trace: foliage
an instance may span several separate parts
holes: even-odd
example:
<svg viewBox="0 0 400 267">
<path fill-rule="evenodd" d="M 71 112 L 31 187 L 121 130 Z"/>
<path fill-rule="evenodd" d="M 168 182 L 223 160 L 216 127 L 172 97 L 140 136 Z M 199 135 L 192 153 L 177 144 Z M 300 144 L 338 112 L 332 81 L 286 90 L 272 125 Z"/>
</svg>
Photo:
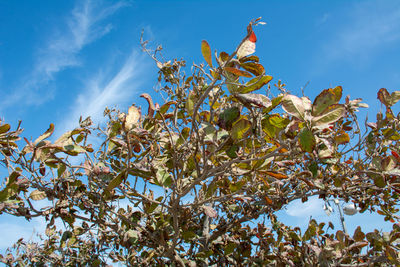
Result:
<svg viewBox="0 0 400 267">
<path fill-rule="evenodd" d="M 94 127 L 90 119 L 80 120 L 79 127 L 51 142 L 54 125 L 33 142 L 24 137 L 25 145 L 20 139 L 22 131 L 19 124 L 15 131 L 7 124 L 0 125 L 0 148 L 2 163 L 10 174 L 0 190 L 0 212 L 31 219 L 38 216 L 46 220 L 47 228 L 41 242 L 35 243 L 19 240 L 8 254 L 0 257 L 8 265 L 33 265 L 47 264 L 67 266 L 83 265 L 98 266 L 113 262 L 120 262 L 130 265 L 222 266 L 229 265 L 323 266 L 338 265 L 398 265 L 400 228 L 398 210 L 400 187 L 399 114 L 395 116 L 391 108 L 400 98 L 400 91 L 389 94 L 385 88 L 379 91 L 378 98 L 386 108 L 385 113 L 378 113 L 376 123 L 366 123 L 364 135 L 355 114 L 359 107 L 368 107 L 359 100 L 342 99 L 343 90 L 340 86 L 323 90 L 312 102 L 307 96 L 299 97 L 289 93 L 281 81 L 271 86 L 272 77 L 267 74 L 257 55 L 235 57 L 237 51 L 253 32 L 251 28 L 260 22 L 256 20 L 250 23 L 247 35 L 232 55 L 222 52 L 213 57 L 210 46 L 205 40 L 200 46 L 207 65 L 193 65 L 188 76 L 185 61 L 160 62 L 157 56 L 161 48 L 151 52 L 142 41 L 145 50 L 157 62 L 161 92 L 166 100 L 160 105 L 154 104 L 150 95 L 142 94 L 149 104 L 147 115 L 133 104 L 126 113 L 106 108 L 107 123 L 101 127 Z M 306 230 L 281 224 L 275 214 L 297 198 L 306 202 L 312 195 L 325 199 L 339 198 L 355 204 L 363 212 L 377 212 L 393 224 L 393 231 L 364 233 L 359 226 L 352 236 L 341 231 L 329 232 L 333 226 L 311 220 Z M 102 144 L 94 148 L 89 143 L 96 136 L 100 136 Z M 46 207 L 36 208 L 44 200 Z"/>
</svg>

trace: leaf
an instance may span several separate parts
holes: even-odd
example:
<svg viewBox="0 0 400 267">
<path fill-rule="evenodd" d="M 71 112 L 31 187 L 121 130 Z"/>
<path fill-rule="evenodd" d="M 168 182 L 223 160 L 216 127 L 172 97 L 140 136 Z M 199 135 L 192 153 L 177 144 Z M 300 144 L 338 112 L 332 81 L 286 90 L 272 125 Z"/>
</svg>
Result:
<svg viewBox="0 0 400 267">
<path fill-rule="evenodd" d="M 327 109 L 330 106 L 338 103 L 342 95 L 342 88 L 343 87 L 339 86 L 333 89 L 331 88 L 323 90 L 320 94 L 316 97 L 312 106 L 312 115 L 315 116 L 321 115 L 321 113 Z"/>
<path fill-rule="evenodd" d="M 311 104 L 309 105 L 305 105 L 305 102 L 300 98 L 294 95 L 286 95 L 282 100 L 282 108 L 289 114 L 299 119 L 305 120 L 304 119 L 306 110 L 310 110 L 311 108 Z"/>
<path fill-rule="evenodd" d="M 209 45 L 207 41 L 203 40 L 201 46 L 201 51 L 203 56 L 205 60 L 208 64 L 211 68 L 212 66 L 212 59 L 211 50 Z"/>
<path fill-rule="evenodd" d="M 384 188 L 386 185 L 385 179 L 384 179 L 383 175 L 376 175 L 374 178 L 374 183 L 377 187 L 382 188 Z"/>
<path fill-rule="evenodd" d="M 126 175 L 125 171 L 121 171 L 115 178 L 113 178 L 107 186 L 106 189 L 109 192 L 113 191 L 112 190 L 120 185 L 126 176 Z"/>
<path fill-rule="evenodd" d="M 314 136 L 312 132 L 307 128 L 303 128 L 299 134 L 299 141 L 301 149 L 306 152 L 312 152 L 316 144 L 316 141 Z"/>
<path fill-rule="evenodd" d="M 156 176 L 158 184 L 164 187 L 168 188 L 172 183 L 172 178 L 170 174 L 167 170 L 163 168 L 159 168 L 157 171 Z"/>
<path fill-rule="evenodd" d="M 235 144 L 231 144 L 233 145 L 230 145 L 226 151 L 225 151 L 228 156 L 233 159 L 233 158 L 237 158 L 238 157 L 237 153 L 239 150 L 239 146 Z"/>
<path fill-rule="evenodd" d="M 378 92 L 377 96 L 378 100 L 387 107 L 389 107 L 391 106 L 390 101 L 391 97 L 386 88 L 381 88 Z"/>
<path fill-rule="evenodd" d="M 283 179 L 287 179 L 288 177 L 288 176 L 282 173 L 277 172 L 275 171 L 271 171 L 259 170 L 257 171 L 263 174 L 265 174 L 280 180 Z"/>
<path fill-rule="evenodd" d="M 46 199 L 46 193 L 42 191 L 38 190 L 34 190 L 34 192 L 33 190 L 29 196 L 29 198 L 36 201 L 43 200 L 45 197 Z"/>
<path fill-rule="evenodd" d="M 248 106 L 249 105 L 262 108 L 267 108 L 271 106 L 271 101 L 267 96 L 260 94 L 254 94 L 251 93 L 247 94 L 238 94 L 234 96 L 239 99 L 242 103 Z"/>
<path fill-rule="evenodd" d="M 128 109 L 128 113 L 125 119 L 125 129 L 128 131 L 134 127 L 138 122 L 141 116 L 141 113 L 139 109 L 133 105 Z"/>
<path fill-rule="evenodd" d="M 247 77 L 251 77 L 253 76 L 249 73 L 245 71 L 243 71 L 233 67 L 225 67 L 224 70 L 238 76 Z"/>
<path fill-rule="evenodd" d="M 230 130 L 232 126 L 233 122 L 235 122 L 240 116 L 240 111 L 239 107 L 231 107 L 226 109 L 221 113 L 219 115 L 218 121 L 217 125 L 222 128 L 228 130 Z"/>
<path fill-rule="evenodd" d="M 363 241 L 365 237 L 365 234 L 361 231 L 361 227 L 359 225 L 355 230 L 353 235 L 353 239 L 357 242 Z"/>
<path fill-rule="evenodd" d="M 244 118 L 241 119 L 233 124 L 231 132 L 231 135 L 234 140 L 239 140 L 247 136 L 250 132 L 251 124 L 252 126 L 251 122 Z"/>
<path fill-rule="evenodd" d="M 253 79 L 247 82 L 245 86 L 241 86 L 238 90 L 238 92 L 243 94 L 248 93 L 253 91 L 258 90 L 268 83 L 273 79 L 272 76 L 266 75 L 267 76 L 257 77 L 253 78 Z"/>
<path fill-rule="evenodd" d="M 336 104 L 329 106 L 319 117 L 313 117 L 312 120 L 313 126 L 320 126 L 333 123 L 334 122 L 340 119 L 344 116 L 345 112 L 345 107 L 341 104 Z"/>
<path fill-rule="evenodd" d="M 337 144 L 344 144 L 349 143 L 350 139 L 350 136 L 345 132 L 342 133 L 342 134 L 335 136 L 335 140 Z"/>
<path fill-rule="evenodd" d="M 229 54 L 228 54 L 225 52 L 221 52 L 219 56 L 219 59 L 222 63 L 227 61 L 229 58 L 230 57 Z"/>
<path fill-rule="evenodd" d="M 217 216 L 217 212 L 210 206 L 204 205 L 203 207 L 204 213 L 208 216 L 212 218 L 216 218 Z"/>
<path fill-rule="evenodd" d="M 392 91 L 391 97 L 391 101 L 392 105 L 396 104 L 400 99 L 400 91 L 394 91 L 393 93 Z"/>
<path fill-rule="evenodd" d="M 193 113 L 195 100 L 196 96 L 195 98 L 195 93 L 192 91 L 191 91 L 186 101 L 185 106 L 186 109 L 190 117 L 191 115 L 192 117 Z"/>
<path fill-rule="evenodd" d="M 245 63 L 241 63 L 240 66 L 246 70 L 250 72 L 256 76 L 260 76 L 265 74 L 265 70 L 263 66 L 260 64 L 251 62 L 247 62 Z"/>
<path fill-rule="evenodd" d="M 251 62 L 259 62 L 259 57 L 258 57 L 254 55 L 250 55 L 252 56 L 248 56 L 240 58 L 239 61 L 241 63 L 253 61 Z"/>
<path fill-rule="evenodd" d="M 171 105 L 177 104 L 176 103 L 176 101 L 169 101 L 167 102 L 161 106 L 159 110 L 157 112 L 155 116 L 156 119 L 162 119 L 162 116 L 160 115 L 164 115 L 167 112 Z"/>
<path fill-rule="evenodd" d="M 34 145 L 36 145 L 43 140 L 51 136 L 54 131 L 54 125 L 52 122 L 49 127 L 46 131 L 45 133 L 40 136 L 35 140 Z"/>
<path fill-rule="evenodd" d="M 10 129 L 11 128 L 9 124 L 4 124 L 0 126 L 0 134 L 2 134 L 9 131 Z"/>
</svg>

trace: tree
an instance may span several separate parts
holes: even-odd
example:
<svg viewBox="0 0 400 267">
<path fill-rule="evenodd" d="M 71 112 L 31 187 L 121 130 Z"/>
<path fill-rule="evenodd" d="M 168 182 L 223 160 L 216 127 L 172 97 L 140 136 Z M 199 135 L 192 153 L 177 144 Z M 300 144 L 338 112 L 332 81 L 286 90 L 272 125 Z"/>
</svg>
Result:
<svg viewBox="0 0 400 267">
<path fill-rule="evenodd" d="M 0 212 L 26 218 L 43 217 L 47 223 L 45 235 L 38 244 L 19 240 L 7 255 L 0 256 L 1 261 L 9 265 L 82 265 L 99 266 L 119 261 L 128 265 L 187 266 L 229 265 L 242 266 L 252 265 L 303 266 L 398 265 L 400 226 L 397 214 L 400 190 L 399 123 L 400 115 L 395 116 L 391 108 L 400 98 L 400 90 L 389 94 L 386 89 L 379 89 L 378 99 L 386 108 L 385 113 L 379 112 L 374 123 L 365 123 L 365 130 L 361 127 L 356 115 L 358 108 L 368 107 L 359 100 L 342 99 L 342 90 L 340 86 L 323 90 L 312 102 L 307 96 L 299 97 L 289 93 L 280 80 L 271 86 L 272 77 L 267 75 L 258 57 L 253 54 L 255 41 L 254 26 L 260 23 L 258 19 L 249 23 L 247 35 L 233 53 L 215 53 L 214 60 L 209 43 L 202 41 L 201 50 L 207 65 L 195 64 L 189 70 L 183 60 L 163 62 L 157 57 L 161 48 L 151 51 L 142 40 L 142 47 L 157 63 L 161 90 L 165 102 L 160 105 L 154 104 L 150 95 L 142 94 L 149 104 L 147 114 L 133 104 L 126 113 L 113 109 L 105 108 L 106 124 L 96 127 L 89 118 L 79 120 L 79 127 L 64 134 L 54 142 L 49 141 L 54 125 L 34 141 L 24 138 L 25 144 L 20 141 L 22 130 L 20 125 L 14 130 L 4 122 L 0 127 L 0 147 L 2 163 L 10 173 L 0 192 Z M 310 220 L 307 231 L 281 223 L 275 213 L 297 198 L 306 202 L 313 195 L 326 200 L 337 198 L 352 203 L 363 212 L 377 212 L 393 224 L 393 231 L 364 233 L 359 226 L 353 234 L 330 231 L 333 225 Z M 89 144 L 97 135 L 103 141 L 97 148 Z M 49 207 L 38 209 L 36 203 L 46 200 Z M 60 220 L 65 226 L 56 226 Z"/>
</svg>

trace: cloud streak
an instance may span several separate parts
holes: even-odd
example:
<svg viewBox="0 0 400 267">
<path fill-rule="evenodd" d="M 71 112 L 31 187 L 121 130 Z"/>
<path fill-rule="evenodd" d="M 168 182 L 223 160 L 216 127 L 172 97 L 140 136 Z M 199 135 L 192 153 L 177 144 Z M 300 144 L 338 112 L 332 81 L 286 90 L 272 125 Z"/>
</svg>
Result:
<svg viewBox="0 0 400 267">
<path fill-rule="evenodd" d="M 134 49 L 122 65 L 121 65 L 113 75 L 106 75 L 103 72 L 91 78 L 81 91 L 83 92 L 77 96 L 74 104 L 71 108 L 71 112 L 64 118 L 64 122 L 57 124 L 59 125 L 63 125 L 64 128 L 57 131 L 57 135 L 74 128 L 78 126 L 78 120 L 81 115 L 83 119 L 90 116 L 95 123 L 101 123 L 103 120 L 103 111 L 106 106 L 110 106 L 127 103 L 127 102 L 134 94 L 143 81 L 141 78 L 143 73 L 146 68 L 146 63 L 143 54 L 141 54 Z M 109 79 L 104 79 L 105 75 Z"/>
<path fill-rule="evenodd" d="M 338 61 L 365 62 L 371 59 L 387 45 L 396 42 L 400 40 L 400 7 L 399 2 L 393 1 L 392 2 L 386 1 L 384 3 L 375 0 L 357 3 L 343 15 L 337 14 L 342 22 L 335 20 L 330 20 L 331 22 L 339 25 L 323 45 L 317 56 L 319 62 L 322 58 L 325 65 Z"/>
<path fill-rule="evenodd" d="M 54 78 L 56 74 L 68 68 L 78 66 L 81 64 L 79 57 L 79 53 L 84 47 L 105 35 L 111 30 L 112 26 L 111 24 L 104 23 L 104 20 L 113 14 L 122 7 L 125 6 L 125 2 L 118 2 L 112 5 L 106 6 L 88 0 L 86 1 L 79 1 L 67 19 L 63 28 L 58 28 L 58 32 L 49 38 L 43 47 L 38 50 L 36 62 L 31 73 L 27 75 L 20 86 L 16 89 L 12 95 L 8 96 L 7 101 L 3 103 L 2 107 L 12 105 L 17 102 L 22 102 L 29 105 L 36 104 L 40 104 L 52 98 L 54 93 L 48 85 Z"/>
</svg>

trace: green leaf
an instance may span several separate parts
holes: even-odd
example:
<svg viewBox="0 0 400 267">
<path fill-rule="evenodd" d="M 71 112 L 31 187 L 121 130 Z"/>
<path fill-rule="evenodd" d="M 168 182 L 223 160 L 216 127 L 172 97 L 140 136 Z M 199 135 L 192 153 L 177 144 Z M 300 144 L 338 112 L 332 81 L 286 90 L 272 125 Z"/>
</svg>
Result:
<svg viewBox="0 0 400 267">
<path fill-rule="evenodd" d="M 62 176 L 66 169 L 66 165 L 62 163 L 60 163 L 57 171 L 57 174 L 59 178 Z"/>
<path fill-rule="evenodd" d="M 396 104 L 400 99 L 400 91 L 394 91 L 393 93 L 392 91 L 391 97 L 391 101 L 392 105 Z"/>
<path fill-rule="evenodd" d="M 240 66 L 249 72 L 255 75 L 256 76 L 260 76 L 265 74 L 265 70 L 263 66 L 261 64 L 250 62 L 246 62 L 248 63 L 241 63 Z"/>
<path fill-rule="evenodd" d="M 383 175 L 376 175 L 374 178 L 374 183 L 377 187 L 381 188 L 384 188 L 386 185 L 386 183 Z"/>
<path fill-rule="evenodd" d="M 300 98 L 294 95 L 287 95 L 285 96 L 284 96 L 281 103 L 282 103 L 282 108 L 289 114 L 299 119 L 300 119 L 304 120 L 306 111 L 310 110 L 311 108 L 311 104 L 308 99 L 304 98 Z"/>
<path fill-rule="evenodd" d="M 161 106 L 159 110 L 157 112 L 155 116 L 156 119 L 162 119 L 161 115 L 163 115 L 167 112 L 171 105 L 176 104 L 176 101 L 169 101 L 167 102 Z"/>
<path fill-rule="evenodd" d="M 226 151 L 225 151 L 228 156 L 233 159 L 238 157 L 237 153 L 239 150 L 239 146 L 235 144 L 231 144 L 233 145 L 230 145 Z"/>
<path fill-rule="evenodd" d="M 111 180 L 109 184 L 107 185 L 106 190 L 109 192 L 120 185 L 126 176 L 126 175 L 125 171 L 123 171 L 119 173 L 115 178 Z"/>
<path fill-rule="evenodd" d="M 245 137 L 250 133 L 251 125 L 252 125 L 251 122 L 244 118 L 242 118 L 233 124 L 231 132 L 231 135 L 234 140 L 239 140 Z"/>
<path fill-rule="evenodd" d="M 35 140 L 34 145 L 38 144 L 41 141 L 51 136 L 54 131 L 54 125 L 52 122 L 49 127 L 46 131 L 45 133 L 40 136 Z"/>
<path fill-rule="evenodd" d="M 205 60 L 208 64 L 211 68 L 212 66 L 212 61 L 211 50 L 209 45 L 207 41 L 203 40 L 201 46 L 201 51 L 203 56 Z"/>
<path fill-rule="evenodd" d="M 271 101 L 267 96 L 260 94 L 254 94 L 251 93 L 247 94 L 238 94 L 234 96 L 241 101 L 244 105 L 249 106 L 249 105 L 252 106 L 263 108 L 267 108 L 271 106 Z"/>
<path fill-rule="evenodd" d="M 222 128 L 228 130 L 230 130 L 232 126 L 233 122 L 235 122 L 240 116 L 240 111 L 239 107 L 231 107 L 224 110 L 224 111 L 219 114 L 219 116 L 217 125 Z"/>
<path fill-rule="evenodd" d="M 170 174 L 166 169 L 162 168 L 157 170 L 156 176 L 158 184 L 164 187 L 169 188 L 172 183 L 172 178 Z"/>
<path fill-rule="evenodd" d="M 190 117 L 191 115 L 192 117 L 193 113 L 195 100 L 196 99 L 195 94 L 193 91 L 191 91 L 186 101 L 185 106 L 186 109 Z"/>
<path fill-rule="evenodd" d="M 224 70 L 238 76 L 247 77 L 251 77 L 253 76 L 249 73 L 245 71 L 243 71 L 233 67 L 225 67 Z"/>
<path fill-rule="evenodd" d="M 266 75 L 267 76 L 257 77 L 256 77 L 246 83 L 245 86 L 241 86 L 238 90 L 238 92 L 243 94 L 248 93 L 253 91 L 258 90 L 268 83 L 272 80 L 272 76 Z"/>
<path fill-rule="evenodd" d="M 345 114 L 345 107 L 341 104 L 336 104 L 329 106 L 320 116 L 314 117 L 312 119 L 313 126 L 320 126 L 330 124 L 342 118 Z"/>
<path fill-rule="evenodd" d="M 0 134 L 2 134 L 9 131 L 10 129 L 11 128 L 9 124 L 4 124 L 0 126 Z"/>
<path fill-rule="evenodd" d="M 279 114 L 273 114 L 268 117 L 270 124 L 278 128 L 284 129 L 290 122 L 290 120 L 286 118 L 281 117 Z"/>
<path fill-rule="evenodd" d="M 316 144 L 316 141 L 314 136 L 312 132 L 307 128 L 303 128 L 299 134 L 299 141 L 301 149 L 306 152 L 312 152 Z"/>
<path fill-rule="evenodd" d="M 46 198 L 46 193 L 42 191 L 38 190 L 34 190 L 34 192 L 33 190 L 29 196 L 30 199 L 35 200 L 37 201 L 42 200 L 45 198 Z"/>
<path fill-rule="evenodd" d="M 342 88 L 343 87 L 339 86 L 333 89 L 331 88 L 323 90 L 320 94 L 316 97 L 312 106 L 312 115 L 314 116 L 318 116 L 330 106 L 338 103 L 342 95 Z"/>
</svg>

